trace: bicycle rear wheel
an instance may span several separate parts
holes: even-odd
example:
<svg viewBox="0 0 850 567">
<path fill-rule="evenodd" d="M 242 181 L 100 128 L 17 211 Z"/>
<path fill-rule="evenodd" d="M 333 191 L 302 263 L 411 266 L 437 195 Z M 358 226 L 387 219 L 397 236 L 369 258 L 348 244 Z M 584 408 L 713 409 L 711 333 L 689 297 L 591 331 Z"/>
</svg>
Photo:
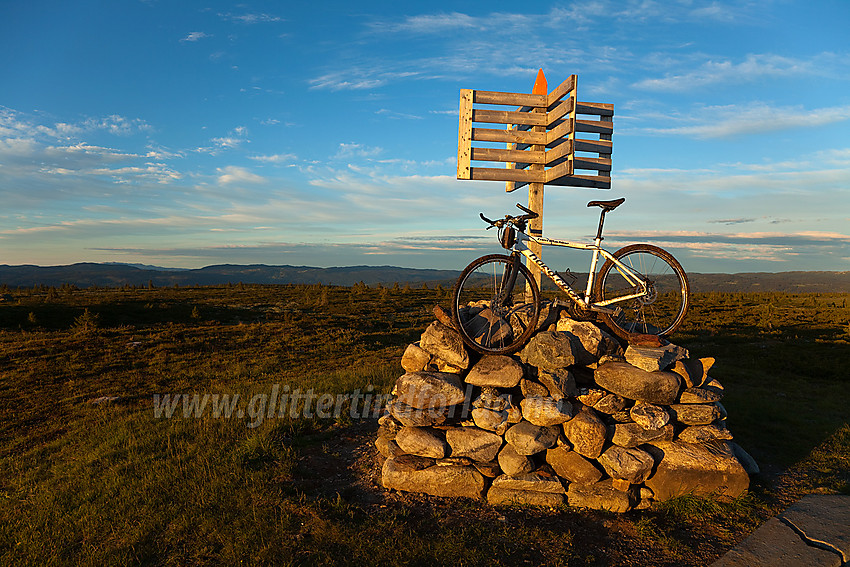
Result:
<svg viewBox="0 0 850 567">
<path fill-rule="evenodd" d="M 647 334 L 665 336 L 672 334 L 682 323 L 689 307 L 689 283 L 685 271 L 670 253 L 658 247 L 647 244 L 635 244 L 621 249 L 613 254 L 614 258 L 642 276 L 648 287 L 646 295 L 613 303 L 609 307 L 620 307 L 623 311 L 617 315 L 601 314 L 603 322 L 616 334 L 627 340 L 631 334 Z M 602 265 L 593 289 L 596 302 L 610 300 L 638 293 L 640 288 L 631 284 L 622 274 L 616 264 L 609 259 Z"/>
<path fill-rule="evenodd" d="M 536 328 L 539 312 L 539 289 L 529 271 L 522 263 L 504 255 L 493 254 L 478 258 L 465 268 L 454 287 L 452 309 L 454 320 L 466 345 L 477 352 L 485 354 L 509 354 L 517 351 L 526 343 Z"/>
</svg>

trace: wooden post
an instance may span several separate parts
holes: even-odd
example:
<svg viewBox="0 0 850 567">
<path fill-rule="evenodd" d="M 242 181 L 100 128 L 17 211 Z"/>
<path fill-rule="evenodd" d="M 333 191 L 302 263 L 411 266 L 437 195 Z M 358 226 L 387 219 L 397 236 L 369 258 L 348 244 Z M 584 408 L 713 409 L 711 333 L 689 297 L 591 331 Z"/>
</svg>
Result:
<svg viewBox="0 0 850 567">
<path fill-rule="evenodd" d="M 529 221 L 529 233 L 533 236 L 542 237 L 543 227 L 544 183 L 535 183 L 529 183 L 528 208 L 537 213 L 538 217 Z M 548 91 L 547 80 L 541 68 L 538 73 L 531 93 L 546 96 Z M 542 282 L 542 275 L 538 267 L 530 262 L 525 261 L 540 289 Z M 529 242 L 529 250 L 542 259 L 542 246 L 533 242 Z M 530 164 L 529 169 L 533 171 L 544 171 L 545 165 L 541 164 Z M 542 152 L 546 149 L 545 144 L 532 146 L 532 150 Z M 531 131 L 538 132 L 546 132 L 546 126 L 534 126 Z M 535 108 L 534 112 L 541 112 L 546 113 L 547 108 Z"/>
</svg>

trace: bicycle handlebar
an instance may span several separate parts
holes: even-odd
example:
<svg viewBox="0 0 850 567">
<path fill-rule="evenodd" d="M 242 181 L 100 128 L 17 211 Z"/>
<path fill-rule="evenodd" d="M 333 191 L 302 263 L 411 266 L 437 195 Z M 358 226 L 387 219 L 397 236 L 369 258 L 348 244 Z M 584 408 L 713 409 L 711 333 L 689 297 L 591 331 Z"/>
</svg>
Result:
<svg viewBox="0 0 850 567">
<path fill-rule="evenodd" d="M 516 206 L 527 214 L 517 216 L 505 215 L 505 218 L 494 221 L 484 216 L 484 213 L 479 213 L 480 218 L 489 224 L 488 229 L 495 227 L 500 228 L 506 224 L 512 224 L 524 231 L 526 221 L 536 218 L 540 215 L 517 203 Z"/>
</svg>

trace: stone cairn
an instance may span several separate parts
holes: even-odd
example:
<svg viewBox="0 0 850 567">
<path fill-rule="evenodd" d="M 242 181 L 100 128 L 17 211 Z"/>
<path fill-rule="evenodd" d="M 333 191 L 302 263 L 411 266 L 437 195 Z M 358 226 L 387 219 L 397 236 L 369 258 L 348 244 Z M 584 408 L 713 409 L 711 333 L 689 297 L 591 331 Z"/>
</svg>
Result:
<svg viewBox="0 0 850 567">
<path fill-rule="evenodd" d="M 485 498 L 490 504 L 564 505 L 624 512 L 686 494 L 732 499 L 747 491 L 750 474 L 759 471 L 753 459 L 735 443 L 725 425 L 726 412 L 720 402 L 724 387 L 708 374 L 714 358 L 691 358 L 686 349 L 646 335 L 626 347 L 592 323 L 576 321 L 550 310 L 548 324 L 516 356 L 479 355 L 467 350 L 448 315 L 437 307 L 437 319 L 426 329 L 418 343 L 409 345 L 400 361 L 406 373 L 398 379 L 382 417 L 375 445 L 383 457 L 382 483 L 385 488 L 445 497 Z"/>
</svg>

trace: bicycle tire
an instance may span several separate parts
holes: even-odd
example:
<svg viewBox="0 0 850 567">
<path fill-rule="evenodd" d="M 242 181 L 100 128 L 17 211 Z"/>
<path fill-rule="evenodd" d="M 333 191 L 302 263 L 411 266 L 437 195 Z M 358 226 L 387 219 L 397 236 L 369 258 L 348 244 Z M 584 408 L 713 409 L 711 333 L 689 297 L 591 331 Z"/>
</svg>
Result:
<svg viewBox="0 0 850 567">
<path fill-rule="evenodd" d="M 452 311 L 454 321 L 465 344 L 476 352 L 484 354 L 510 354 L 522 348 L 536 329 L 540 308 L 538 287 L 528 268 L 520 262 L 514 263 L 513 257 L 497 254 L 479 257 L 467 266 L 458 279 L 453 290 Z M 519 267 L 511 291 L 499 305 L 494 305 L 499 294 L 501 282 L 511 277 L 510 269 L 515 265 Z M 531 301 L 526 301 L 526 289 L 530 290 Z"/>
<path fill-rule="evenodd" d="M 612 307 L 621 306 L 622 312 L 617 315 L 601 313 L 601 319 L 616 335 L 627 340 L 634 334 L 648 334 L 666 337 L 673 333 L 683 322 L 689 307 L 689 282 L 684 269 L 670 253 L 658 247 L 647 244 L 636 244 L 622 248 L 613 254 L 614 258 L 638 272 L 650 282 L 650 292 L 648 296 L 624 301 L 622 305 L 615 303 Z M 608 258 L 598 273 L 593 294 L 595 301 L 604 301 L 635 292 L 635 288 L 628 284 L 612 261 Z"/>
</svg>

